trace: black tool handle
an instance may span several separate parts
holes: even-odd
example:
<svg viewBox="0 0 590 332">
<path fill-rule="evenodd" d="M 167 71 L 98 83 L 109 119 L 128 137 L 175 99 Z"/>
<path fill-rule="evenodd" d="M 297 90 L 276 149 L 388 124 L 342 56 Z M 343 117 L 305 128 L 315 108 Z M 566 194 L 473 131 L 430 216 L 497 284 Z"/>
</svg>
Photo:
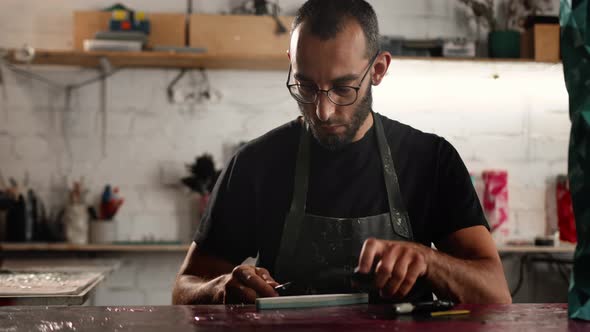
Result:
<svg viewBox="0 0 590 332">
<path fill-rule="evenodd" d="M 364 291 L 368 291 L 375 288 L 374 287 L 375 274 L 374 272 L 366 273 L 361 273 L 355 270 L 352 275 L 351 278 L 352 285 L 359 289 Z"/>
<path fill-rule="evenodd" d="M 421 312 L 431 312 L 448 310 L 454 307 L 455 305 L 452 301 L 440 300 L 434 300 L 436 301 L 423 302 L 419 302 L 414 304 L 415 308 L 414 307 L 414 312 L 420 313 Z"/>
</svg>

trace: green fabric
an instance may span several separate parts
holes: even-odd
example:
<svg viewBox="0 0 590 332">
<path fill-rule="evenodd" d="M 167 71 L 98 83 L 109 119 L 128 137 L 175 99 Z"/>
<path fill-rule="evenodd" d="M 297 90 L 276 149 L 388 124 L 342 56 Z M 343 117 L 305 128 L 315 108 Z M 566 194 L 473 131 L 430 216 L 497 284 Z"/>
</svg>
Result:
<svg viewBox="0 0 590 332">
<path fill-rule="evenodd" d="M 588 0 L 573 1 L 561 0 L 560 13 L 561 37 L 561 48 L 566 86 L 569 94 L 569 114 L 572 125 L 570 137 L 568 173 L 576 223 L 578 243 L 574 255 L 574 263 L 568 297 L 570 318 L 586 320 L 590 320 L 590 171 L 590 46 L 590 31 L 586 31 L 590 16 Z"/>
</svg>

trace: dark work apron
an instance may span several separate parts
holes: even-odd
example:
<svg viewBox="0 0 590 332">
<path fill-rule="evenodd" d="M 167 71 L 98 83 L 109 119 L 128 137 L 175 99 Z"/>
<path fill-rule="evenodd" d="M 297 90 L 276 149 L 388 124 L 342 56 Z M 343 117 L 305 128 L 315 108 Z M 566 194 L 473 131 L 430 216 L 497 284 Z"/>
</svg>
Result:
<svg viewBox="0 0 590 332">
<path fill-rule="evenodd" d="M 372 112 L 377 139 L 377 146 L 380 154 L 389 208 L 389 212 L 378 215 L 358 218 L 336 218 L 319 216 L 305 213 L 309 174 L 310 154 L 310 134 L 305 123 L 302 128 L 295 170 L 294 188 L 291 205 L 285 221 L 279 250 L 274 269 L 275 279 L 281 282 L 293 281 L 299 288 L 295 293 L 304 294 L 347 293 L 354 292 L 350 285 L 350 276 L 357 265 L 362 246 L 365 240 L 370 237 L 387 240 L 412 241 L 413 237 L 409 216 L 403 204 L 396 172 L 384 132 L 381 116 Z M 430 291 L 417 284 L 407 298 L 407 300 L 419 300 L 432 299 Z"/>
</svg>

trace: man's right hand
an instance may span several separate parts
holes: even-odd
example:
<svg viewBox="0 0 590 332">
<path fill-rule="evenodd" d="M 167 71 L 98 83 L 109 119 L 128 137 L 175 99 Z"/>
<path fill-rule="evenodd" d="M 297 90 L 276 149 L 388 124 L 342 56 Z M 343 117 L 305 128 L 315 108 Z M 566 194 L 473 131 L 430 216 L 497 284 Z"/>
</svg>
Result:
<svg viewBox="0 0 590 332">
<path fill-rule="evenodd" d="M 254 303 L 257 297 L 275 297 L 279 295 L 273 288 L 279 285 L 271 276 L 269 272 L 265 269 L 249 265 L 241 265 L 234 268 L 232 273 L 224 276 L 223 289 L 223 304 Z"/>
<path fill-rule="evenodd" d="M 254 303 L 257 297 L 268 297 L 279 296 L 274 289 L 278 284 L 266 269 L 248 265 L 237 266 L 226 260 L 200 252 L 197 246 L 193 241 L 181 267 L 176 280 L 173 292 L 173 303 L 186 305 L 203 304 L 213 304 Z"/>
</svg>

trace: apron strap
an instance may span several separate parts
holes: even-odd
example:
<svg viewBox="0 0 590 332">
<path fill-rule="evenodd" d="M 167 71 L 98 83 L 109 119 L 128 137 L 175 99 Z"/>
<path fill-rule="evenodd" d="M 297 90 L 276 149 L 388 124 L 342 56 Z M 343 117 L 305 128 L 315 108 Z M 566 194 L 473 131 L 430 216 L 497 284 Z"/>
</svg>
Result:
<svg viewBox="0 0 590 332">
<path fill-rule="evenodd" d="M 283 228 L 279 251 L 277 255 L 274 274 L 279 278 L 281 273 L 285 273 L 293 259 L 298 240 L 301 227 L 301 222 L 304 218 L 305 212 L 308 188 L 309 167 L 310 161 L 309 133 L 307 123 L 303 122 L 301 132 L 294 177 L 293 194 L 290 209 L 287 214 Z"/>
<path fill-rule="evenodd" d="M 400 236 L 412 241 L 413 237 L 409 216 L 405 208 L 402 198 L 398 180 L 389 146 L 386 139 L 381 118 L 381 115 L 372 112 L 376 132 L 378 147 L 382 162 L 383 173 L 384 177 L 387 194 L 392 227 L 395 233 Z"/>
</svg>

